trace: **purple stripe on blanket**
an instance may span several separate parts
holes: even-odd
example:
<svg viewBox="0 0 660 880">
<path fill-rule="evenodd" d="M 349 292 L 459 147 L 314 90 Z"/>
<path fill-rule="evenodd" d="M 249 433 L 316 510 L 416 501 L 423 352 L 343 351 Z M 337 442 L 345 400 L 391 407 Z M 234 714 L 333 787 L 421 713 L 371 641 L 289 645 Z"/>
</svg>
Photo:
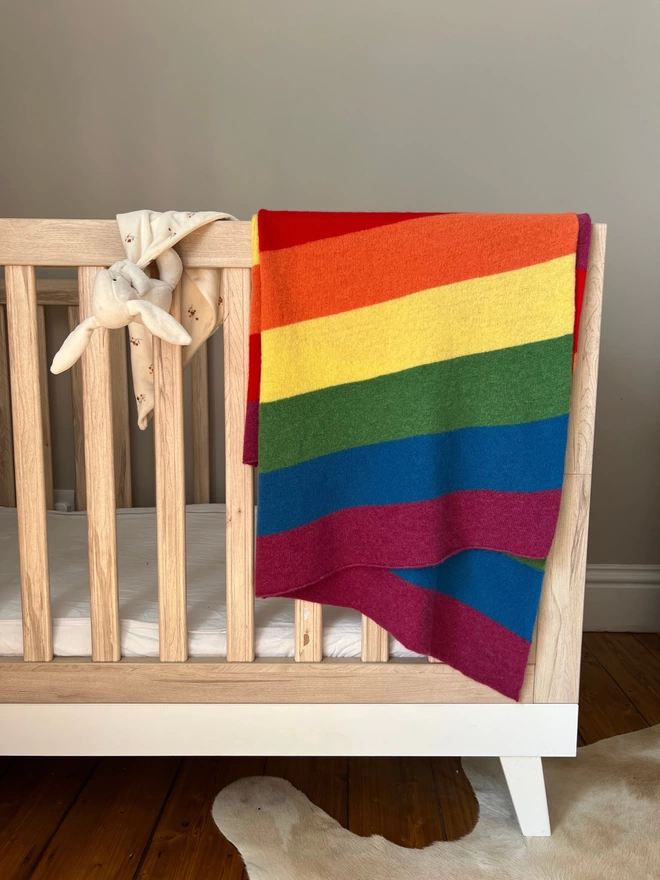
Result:
<svg viewBox="0 0 660 880">
<path fill-rule="evenodd" d="M 441 660 L 473 679 L 482 683 L 515 700 L 519 698 L 524 678 L 530 647 L 529 642 L 467 605 L 451 597 L 410 583 L 389 572 L 373 568 L 352 568 L 336 572 L 318 584 L 290 593 L 288 597 L 353 608 L 388 628 L 392 635 L 409 650 Z M 359 596 L 359 607 L 354 601 Z"/>
<path fill-rule="evenodd" d="M 591 218 L 589 214 L 578 214 L 578 238 L 576 256 L 576 268 L 581 269 L 587 269 L 591 237 Z"/>
<path fill-rule="evenodd" d="M 286 583 L 288 590 L 302 588 L 323 579 L 332 571 L 357 565 L 385 568 L 403 568 L 436 565 L 455 553 L 471 548 L 500 551 L 531 558 L 544 558 L 550 549 L 558 515 L 561 492 L 557 490 L 526 493 L 474 490 L 451 493 L 429 501 L 390 505 L 347 508 L 289 531 L 257 537 L 257 591 L 259 596 L 281 595 L 282 584 Z"/>
<path fill-rule="evenodd" d="M 244 436 L 243 463 L 247 465 L 257 466 L 258 462 L 259 412 L 259 401 L 248 401 L 246 409 L 246 420 Z"/>
</svg>

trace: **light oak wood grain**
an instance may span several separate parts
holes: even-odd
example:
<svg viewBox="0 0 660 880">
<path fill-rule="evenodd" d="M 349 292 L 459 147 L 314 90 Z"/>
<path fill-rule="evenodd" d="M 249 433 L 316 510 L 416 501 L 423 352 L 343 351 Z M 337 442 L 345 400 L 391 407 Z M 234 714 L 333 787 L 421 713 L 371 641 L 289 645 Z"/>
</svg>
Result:
<svg viewBox="0 0 660 880">
<path fill-rule="evenodd" d="M 538 618 L 535 660 L 536 669 L 534 701 L 538 703 L 577 703 L 578 697 L 591 484 L 591 470 L 603 285 L 606 227 L 598 223 L 593 229 L 572 394 L 564 483 L 558 524 L 552 548 L 547 562 Z"/>
<path fill-rule="evenodd" d="M 192 448 L 193 488 L 193 501 L 197 504 L 210 502 L 210 453 L 208 348 L 205 342 L 193 357 L 190 363 L 191 376 L 192 418 Z"/>
<path fill-rule="evenodd" d="M 42 702 L 89 703 L 332 703 L 346 704 L 395 703 L 509 704 L 513 701 L 444 664 L 432 665 L 422 659 L 392 660 L 387 663 L 363 663 L 359 660 L 326 658 L 321 663 L 296 663 L 289 660 L 256 660 L 249 664 L 213 659 L 191 659 L 184 663 L 163 663 L 149 658 L 102 664 L 94 663 L 85 658 L 58 658 L 47 664 L 25 664 L 18 658 L 1 658 L 0 663 L 0 691 L 4 703 Z M 534 666 L 527 669 L 520 702 L 532 703 Z"/>
<path fill-rule="evenodd" d="M 46 520 L 46 487 L 43 448 L 37 311 L 34 268 L 27 266 L 6 266 L 7 308 L 15 473 L 22 608 L 23 646 L 25 661 L 50 660 L 52 656 L 52 632 Z"/>
<path fill-rule="evenodd" d="M 113 448 L 113 424 L 110 343 L 109 330 L 102 328 L 95 331 L 87 348 L 81 357 L 83 399 L 89 568 L 92 657 L 94 661 L 117 661 L 120 657 L 120 638 L 117 561 L 115 487 Z M 80 302 L 79 309 L 81 322 L 91 314 L 91 298 L 95 276 L 101 267 L 83 267 L 79 268 L 78 282 Z"/>
<path fill-rule="evenodd" d="M 154 375 L 154 419 L 158 569 L 159 638 L 161 661 L 173 662 L 186 660 L 187 656 L 187 600 L 184 431 L 182 357 L 181 346 L 169 344 L 153 336 Z M 180 288 L 174 291 L 171 313 L 178 320 L 180 316 Z"/>
<path fill-rule="evenodd" d="M 78 305 L 78 292 L 77 281 L 74 279 L 37 279 L 36 283 L 37 299 L 37 304 L 43 306 L 50 305 L 69 306 Z M 6 296 L 4 283 L 0 282 L 0 303 L 6 302 Z"/>
<path fill-rule="evenodd" d="M 227 615 L 227 660 L 232 661 L 252 661 L 254 657 L 254 502 L 252 469 L 242 463 L 242 454 L 247 392 L 248 349 L 250 310 L 250 271 L 246 269 L 224 270 L 222 277 L 223 299 L 225 308 L 224 347 L 226 491 Z"/>
<path fill-rule="evenodd" d="M 605 224 L 593 224 L 592 235 L 579 336 L 577 357 L 572 390 L 568 441 L 565 468 L 566 474 L 591 474 L 592 467 L 601 324 L 607 228 Z"/>
<path fill-rule="evenodd" d="M 378 625 L 364 614 L 362 618 L 362 661 L 370 663 L 377 662 L 387 662 L 389 655 L 389 637 L 387 631 Z"/>
<path fill-rule="evenodd" d="M 109 265 L 126 257 L 116 220 L 16 219 L 0 219 L 0 264 L 52 266 L 88 266 Z M 203 267 L 214 268 L 239 267 L 250 268 L 251 261 L 250 222 L 221 221 L 204 226 L 183 239 L 176 247 L 187 267 Z"/>
<path fill-rule="evenodd" d="M 129 412 L 129 387 L 127 367 L 126 334 L 125 327 L 109 331 L 113 418 L 113 444 L 115 467 L 115 488 L 116 504 L 118 508 L 128 508 L 132 506 L 132 493 Z"/>
<path fill-rule="evenodd" d="M 0 306 L 0 506 L 15 507 L 16 502 L 13 453 L 10 392 L 9 358 L 7 338 L 6 313 L 4 306 Z"/>
<path fill-rule="evenodd" d="M 46 505 L 48 509 L 54 509 L 52 447 L 48 379 L 48 361 L 46 341 L 46 315 L 44 306 L 38 304 L 37 309 L 38 339 L 41 401 L 43 447 L 46 497 Z"/>
<path fill-rule="evenodd" d="M 322 604 L 299 600 L 294 600 L 294 657 L 297 662 L 318 662 L 322 660 L 323 650 Z"/>
<path fill-rule="evenodd" d="M 70 371 L 72 406 L 74 453 L 75 485 L 74 497 L 76 510 L 86 510 L 87 505 L 86 496 L 85 456 L 84 449 L 85 442 L 84 433 L 84 414 L 82 380 L 82 365 L 80 360 L 73 365 Z M 79 324 L 79 310 L 78 305 L 67 307 L 67 315 L 69 333 Z M 76 282 L 76 304 L 78 300 L 77 286 Z"/>
</svg>

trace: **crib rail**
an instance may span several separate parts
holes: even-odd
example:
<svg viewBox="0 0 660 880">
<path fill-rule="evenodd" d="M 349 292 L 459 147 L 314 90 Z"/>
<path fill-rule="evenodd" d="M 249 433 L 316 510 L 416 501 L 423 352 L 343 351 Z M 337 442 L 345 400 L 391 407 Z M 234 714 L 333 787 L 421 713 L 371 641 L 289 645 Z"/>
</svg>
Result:
<svg viewBox="0 0 660 880">
<path fill-rule="evenodd" d="M 362 662 L 323 663 L 322 607 L 312 602 L 295 601 L 294 663 L 254 661 L 254 495 L 252 470 L 241 463 L 247 379 L 251 253 L 249 223 L 211 224 L 182 241 L 179 250 L 187 266 L 222 268 L 224 355 L 227 531 L 227 662 L 187 663 L 186 564 L 183 376 L 181 349 L 154 339 L 156 500 L 160 661 L 171 663 L 171 674 L 139 672 L 160 665 L 120 662 L 116 524 L 116 508 L 132 505 L 126 339 L 123 331 L 99 331 L 71 374 L 77 507 L 88 513 L 93 672 L 79 665 L 63 675 L 63 660 L 34 668 L 40 679 L 10 672 L 16 663 L 0 663 L 1 674 L 16 681 L 15 699 L 42 699 L 52 681 L 66 681 L 66 693 L 73 699 L 141 700 L 172 700 L 172 682 L 179 699 L 294 701 L 304 693 L 306 701 L 499 702 L 505 699 L 440 664 L 388 662 L 388 633 L 364 616 L 362 628 Z M 52 505 L 52 467 L 46 348 L 46 309 L 52 306 L 66 307 L 71 328 L 89 313 L 89 301 L 95 273 L 124 255 L 116 223 L 109 221 L 0 220 L 0 265 L 5 265 L 6 288 L 0 287 L 0 505 L 17 506 L 25 661 L 49 662 L 53 655 L 45 510 Z M 605 227 L 595 225 L 571 412 L 565 486 L 560 523 L 546 578 L 539 618 L 536 665 L 531 661 L 521 697 L 525 702 L 554 703 L 576 701 L 584 582 L 605 235 Z M 194 502 L 210 500 L 209 384 L 207 351 L 204 347 L 191 363 Z M 78 280 L 35 280 L 35 266 L 78 266 Z M 180 309 L 178 292 L 174 293 L 173 313 Z"/>
</svg>

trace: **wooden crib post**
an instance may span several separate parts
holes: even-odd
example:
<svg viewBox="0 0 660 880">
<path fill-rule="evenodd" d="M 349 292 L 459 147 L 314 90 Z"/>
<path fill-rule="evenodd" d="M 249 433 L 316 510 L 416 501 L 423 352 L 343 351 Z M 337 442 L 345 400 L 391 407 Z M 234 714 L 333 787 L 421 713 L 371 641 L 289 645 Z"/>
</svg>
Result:
<svg viewBox="0 0 660 880">
<path fill-rule="evenodd" d="M 33 266 L 6 266 L 5 270 L 14 447 L 14 453 L 23 628 L 23 653 L 25 661 L 50 661 L 53 655 L 46 517 L 46 486 L 43 444 L 35 270 Z"/>
<path fill-rule="evenodd" d="M 606 225 L 596 223 L 593 228 L 579 338 L 577 361 L 573 381 L 563 493 L 557 530 L 547 564 L 538 618 L 535 664 L 534 703 L 578 703 L 578 697 L 581 650 L 594 432 L 606 238 Z"/>
<path fill-rule="evenodd" d="M 159 655 L 161 661 L 187 661 L 187 599 L 185 477 L 182 353 L 181 346 L 167 343 L 153 336 L 154 377 L 154 398 L 157 540 L 158 558 Z M 181 295 L 179 287 L 174 291 L 171 314 L 179 321 Z"/>
<path fill-rule="evenodd" d="M 112 390 L 111 385 L 109 331 L 103 328 L 95 330 L 81 360 L 83 397 L 88 538 L 92 656 L 93 661 L 116 661 L 120 659 L 120 638 L 117 561 L 115 488 L 113 445 Z M 95 277 L 100 267 L 84 267 L 78 269 L 80 319 L 85 320 L 91 313 L 91 297 Z"/>
<path fill-rule="evenodd" d="M 0 305 L 0 506 L 14 507 L 16 502 L 13 456 L 13 446 L 11 432 L 11 416 L 9 366 L 9 358 L 7 344 L 7 331 L 4 305 Z"/>
<path fill-rule="evenodd" d="M 245 403 L 247 398 L 248 348 L 250 312 L 250 269 L 225 269 L 222 274 L 223 295 L 225 310 L 224 335 L 224 352 L 226 496 L 226 535 L 227 661 L 253 661 L 255 656 L 254 633 L 254 497 L 252 468 L 242 463 L 243 436 L 245 421 Z"/>
</svg>

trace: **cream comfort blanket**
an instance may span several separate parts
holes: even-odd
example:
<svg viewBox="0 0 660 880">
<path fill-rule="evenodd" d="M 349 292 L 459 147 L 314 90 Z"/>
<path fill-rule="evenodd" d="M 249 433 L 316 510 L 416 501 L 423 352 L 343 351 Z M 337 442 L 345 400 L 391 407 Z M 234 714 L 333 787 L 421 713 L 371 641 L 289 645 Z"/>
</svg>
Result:
<svg viewBox="0 0 660 880">
<path fill-rule="evenodd" d="M 167 250 L 198 228 L 217 220 L 237 220 L 234 216 L 221 212 L 157 212 L 142 210 L 116 216 L 127 259 L 143 269 Z M 184 268 L 181 280 L 181 323 L 192 339 L 191 343 L 183 348 L 183 365 L 187 364 L 200 347 L 219 327 L 223 318 L 222 302 L 220 292 L 220 274 L 219 270 Z M 152 414 L 154 402 L 153 365 L 153 336 L 143 323 L 132 322 L 128 324 L 134 392 L 137 404 L 139 428 L 145 429 Z"/>
</svg>

